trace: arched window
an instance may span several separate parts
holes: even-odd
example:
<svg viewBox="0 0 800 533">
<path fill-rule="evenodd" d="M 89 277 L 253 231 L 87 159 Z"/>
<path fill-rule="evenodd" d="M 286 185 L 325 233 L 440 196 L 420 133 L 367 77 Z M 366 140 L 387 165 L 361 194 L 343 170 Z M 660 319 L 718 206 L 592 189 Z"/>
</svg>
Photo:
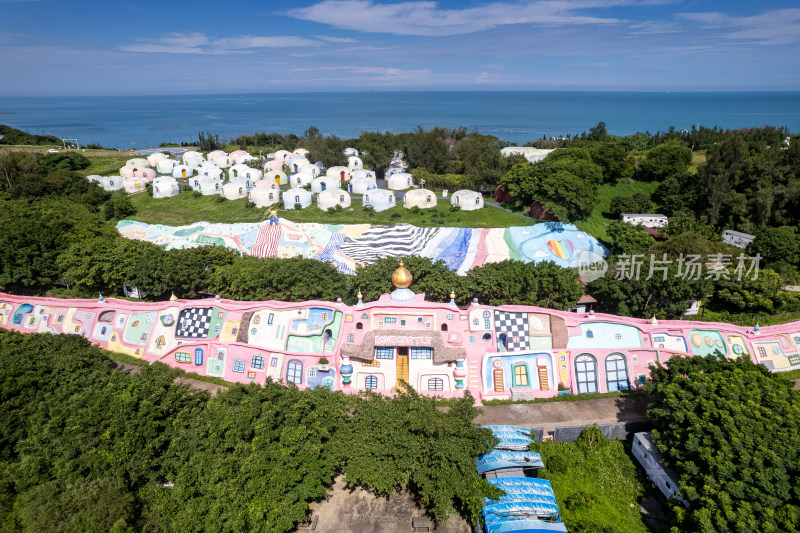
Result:
<svg viewBox="0 0 800 533">
<path fill-rule="evenodd" d="M 498 351 L 502 352 L 507 351 L 507 335 L 504 333 L 500 333 L 498 337 Z"/>
<path fill-rule="evenodd" d="M 344 196 L 342 195 L 340 195 L 340 202 L 344 203 L 345 199 L 344 201 Z"/>
<path fill-rule="evenodd" d="M 607 356 L 605 362 L 606 371 L 607 389 L 608 392 L 624 390 L 629 390 L 629 385 L 626 358 L 620 353 L 612 353 Z"/>
<path fill-rule="evenodd" d="M 598 392 L 597 379 L 597 363 L 595 357 L 590 354 L 583 353 L 576 357 L 575 362 L 575 374 L 578 391 L 578 393 L 587 393 Z"/>
<path fill-rule="evenodd" d="M 444 322 L 441 326 L 441 331 L 448 331 L 448 325 L 445 323 Z"/>
<path fill-rule="evenodd" d="M 303 370 L 303 366 L 301 361 L 297 360 L 290 360 L 287 366 L 287 370 L 286 381 L 288 382 L 295 383 L 299 385 L 302 384 Z"/>
<path fill-rule="evenodd" d="M 480 197 L 476 197 L 475 202 L 476 205 L 480 205 L 481 198 Z"/>
<path fill-rule="evenodd" d="M 456 196 L 454 198 L 454 202 L 457 206 L 459 203 L 459 198 L 460 197 Z"/>
<path fill-rule="evenodd" d="M 369 203 L 369 199 L 368 195 L 365 195 L 364 198 L 364 204 L 368 204 Z"/>
<path fill-rule="evenodd" d="M 429 378 L 427 385 L 427 390 L 432 391 L 443 391 L 444 385 L 443 378 Z"/>
<path fill-rule="evenodd" d="M 357 322 L 356 325 L 356 329 L 358 330 L 362 330 L 363 328 L 363 324 L 361 322 Z"/>
<path fill-rule="evenodd" d="M 427 203 L 431 203 L 432 200 L 430 195 L 428 195 L 426 201 Z"/>
<path fill-rule="evenodd" d="M 370 375 L 366 377 L 365 382 L 365 388 L 368 389 L 377 389 L 378 387 L 378 381 L 377 377 L 373 375 Z"/>
<path fill-rule="evenodd" d="M 296 195 L 295 198 L 295 203 L 300 203 L 300 199 L 299 195 Z"/>
<path fill-rule="evenodd" d="M 492 337 L 491 338 L 491 333 L 487 332 L 483 334 L 482 339 L 485 342 L 490 342 Z"/>
</svg>

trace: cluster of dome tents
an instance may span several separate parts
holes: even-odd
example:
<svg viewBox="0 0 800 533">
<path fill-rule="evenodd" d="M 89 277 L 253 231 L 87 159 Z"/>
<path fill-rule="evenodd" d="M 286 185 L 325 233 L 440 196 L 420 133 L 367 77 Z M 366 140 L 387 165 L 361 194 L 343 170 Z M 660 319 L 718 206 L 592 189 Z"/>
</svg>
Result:
<svg viewBox="0 0 800 533">
<path fill-rule="evenodd" d="M 322 162 L 311 163 L 307 157 L 308 151 L 301 147 L 292 152 L 280 150 L 268 155 L 262 166 L 260 160 L 243 150 L 226 153 L 220 150 L 209 152 L 204 159 L 201 152 L 186 151 L 174 159 L 160 152 L 128 160 L 116 176 L 89 175 L 88 180 L 97 182 L 106 191 L 123 190 L 130 195 L 144 191 L 150 183 L 153 198 L 166 198 L 179 195 L 182 184 L 203 195 L 218 195 L 231 200 L 246 198 L 260 208 L 271 206 L 282 200 L 286 209 L 301 209 L 312 205 L 312 195 L 316 195 L 317 206 L 323 210 L 338 206 L 348 208 L 351 204 L 351 194 L 361 195 L 363 204 L 378 212 L 394 207 L 396 203 L 395 191 L 404 191 L 415 186 L 412 175 L 406 171 L 406 166 L 399 154 L 392 162 L 386 173 L 387 188 L 378 188 L 375 171 L 365 169 L 357 150 L 350 148 L 344 149 L 348 162 L 347 166 L 334 166 L 326 169 Z M 433 191 L 425 189 L 413 189 L 403 195 L 403 205 L 407 208 L 430 208 L 437 206 L 437 197 Z M 462 189 L 451 196 L 451 204 L 465 210 L 479 209 L 484 206 L 482 194 Z M 288 185 L 288 190 L 281 190 L 281 185 Z M 259 161 L 258 165 L 252 166 L 254 161 Z"/>
</svg>

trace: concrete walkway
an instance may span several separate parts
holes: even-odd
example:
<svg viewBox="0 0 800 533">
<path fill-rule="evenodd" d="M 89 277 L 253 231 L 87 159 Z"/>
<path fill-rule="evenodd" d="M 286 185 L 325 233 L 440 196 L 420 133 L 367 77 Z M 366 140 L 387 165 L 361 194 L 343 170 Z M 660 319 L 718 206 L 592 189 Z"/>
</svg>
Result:
<svg viewBox="0 0 800 533">
<path fill-rule="evenodd" d="M 647 407 L 652 399 L 649 395 L 632 397 L 604 398 L 585 400 L 482 406 L 483 414 L 476 417 L 476 423 L 483 425 L 513 425 L 544 430 L 545 434 L 554 432 L 556 427 L 568 427 L 613 424 L 629 422 L 647 422 Z"/>
</svg>

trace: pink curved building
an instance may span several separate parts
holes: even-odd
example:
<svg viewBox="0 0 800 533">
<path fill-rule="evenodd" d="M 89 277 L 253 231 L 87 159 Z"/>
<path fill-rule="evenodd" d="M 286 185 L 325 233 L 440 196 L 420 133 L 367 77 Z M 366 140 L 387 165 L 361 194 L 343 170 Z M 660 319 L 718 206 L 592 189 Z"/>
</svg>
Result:
<svg viewBox="0 0 800 533">
<path fill-rule="evenodd" d="M 677 356 L 706 356 L 718 351 L 728 357 L 746 356 L 776 372 L 800 366 L 800 322 L 760 328 L 745 328 L 721 323 L 643 320 L 611 315 L 564 312 L 529 306 L 487 306 L 474 304 L 463 310 L 452 303 L 430 302 L 410 291 L 406 283 L 396 283 L 398 289 L 376 301 L 351 306 L 329 302 L 244 302 L 216 299 L 146 303 L 114 299 L 88 300 L 23 297 L 0 293 L 0 326 L 15 331 L 81 335 L 103 348 L 234 382 L 263 382 L 268 378 L 296 383 L 300 388 L 321 386 L 352 392 L 369 389 L 391 395 L 402 379 L 422 393 L 459 397 L 466 388 L 478 399 L 525 399 L 555 396 L 561 388 L 575 394 L 633 389 L 641 386 L 648 377 L 648 365 Z"/>
</svg>

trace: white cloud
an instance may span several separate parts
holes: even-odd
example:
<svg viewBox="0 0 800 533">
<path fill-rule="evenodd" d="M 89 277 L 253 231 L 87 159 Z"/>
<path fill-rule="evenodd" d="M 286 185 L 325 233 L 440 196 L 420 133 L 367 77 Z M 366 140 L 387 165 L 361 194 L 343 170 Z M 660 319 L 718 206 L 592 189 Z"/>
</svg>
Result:
<svg viewBox="0 0 800 533">
<path fill-rule="evenodd" d="M 389 67 L 357 66 L 333 66 L 329 67 L 305 68 L 294 69 L 290 72 L 312 72 L 336 70 L 340 70 L 345 71 L 351 74 L 364 75 L 369 79 L 376 81 L 418 81 L 428 77 L 431 73 L 430 69 L 422 69 L 412 70 Z"/>
<path fill-rule="evenodd" d="M 347 38 L 328 36 L 317 36 L 316 38 L 321 40 L 332 43 L 354 43 L 358 42 L 355 38 Z"/>
<path fill-rule="evenodd" d="M 180 34 L 173 33 L 155 40 L 122 46 L 119 50 L 127 52 L 152 53 L 187 54 L 221 54 L 253 51 L 268 48 L 295 48 L 321 46 L 322 41 L 292 36 L 246 36 L 218 39 L 212 40 L 202 33 Z"/>
<path fill-rule="evenodd" d="M 514 24 L 532 24 L 548 26 L 564 25 L 613 24 L 624 22 L 620 19 L 577 15 L 579 9 L 608 7 L 632 3 L 636 0 L 544 0 L 536 2 L 495 2 L 462 9 L 440 9 L 434 1 L 416 1 L 387 4 L 377 4 L 370 0 L 325 0 L 312 6 L 290 10 L 288 14 L 296 18 L 363 32 L 371 32 L 404 35 L 437 36 L 466 34 Z"/>
<path fill-rule="evenodd" d="M 678 14 L 682 18 L 700 23 L 706 28 L 722 30 L 721 36 L 730 40 L 747 41 L 765 45 L 791 44 L 800 41 L 800 9 L 796 8 L 768 11 L 758 15 L 743 17 L 732 17 L 720 12 L 686 13 Z"/>
</svg>

